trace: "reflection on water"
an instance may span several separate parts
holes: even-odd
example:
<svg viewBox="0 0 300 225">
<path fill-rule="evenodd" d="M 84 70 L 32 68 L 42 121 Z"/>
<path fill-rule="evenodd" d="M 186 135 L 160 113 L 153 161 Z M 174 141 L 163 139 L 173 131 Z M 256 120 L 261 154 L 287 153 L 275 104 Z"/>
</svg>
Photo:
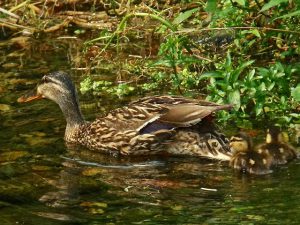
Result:
<svg viewBox="0 0 300 225">
<path fill-rule="evenodd" d="M 50 224 L 173 224 L 298 224 L 300 205 L 299 181 L 300 175 L 299 170 L 300 164 L 299 160 L 277 169 L 273 174 L 257 177 L 238 174 L 231 170 L 226 163 L 186 157 L 164 157 L 120 158 L 98 154 L 79 147 L 67 147 L 62 139 L 65 127 L 64 118 L 56 105 L 49 101 L 36 102 L 25 105 L 17 104 L 16 100 L 24 90 L 34 86 L 35 82 L 39 77 L 32 76 L 31 72 L 38 67 L 36 63 L 26 70 L 13 69 L 0 73 L 4 80 L 0 87 L 1 105 L 0 125 L 0 220 L 2 225 L 11 224 Z M 83 109 L 89 119 L 94 117 L 93 109 Z M 61 69 L 65 68 L 63 61 L 54 65 Z M 115 106 L 109 105 L 107 109 Z"/>
</svg>

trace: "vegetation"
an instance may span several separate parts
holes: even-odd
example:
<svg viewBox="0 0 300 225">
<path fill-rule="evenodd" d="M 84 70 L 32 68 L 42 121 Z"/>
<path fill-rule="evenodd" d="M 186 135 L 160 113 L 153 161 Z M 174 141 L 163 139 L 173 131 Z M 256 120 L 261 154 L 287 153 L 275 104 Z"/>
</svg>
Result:
<svg viewBox="0 0 300 225">
<path fill-rule="evenodd" d="M 2 25 L 12 30 L 22 29 L 7 21 L 19 18 L 19 26 L 25 27 L 36 35 L 56 31 L 59 36 L 64 28 L 69 35 L 86 39 L 80 59 L 71 61 L 73 68 L 85 68 L 81 85 L 82 93 L 92 93 L 96 95 L 108 94 L 120 97 L 127 95 L 164 92 L 195 97 L 201 96 L 216 102 L 234 104 L 234 109 L 232 113 L 223 112 L 219 114 L 220 121 L 235 121 L 237 126 L 251 128 L 254 121 L 264 121 L 266 125 L 275 123 L 285 126 L 292 126 L 300 122 L 300 66 L 299 61 L 300 45 L 300 3 L 295 0 L 235 0 L 201 1 L 184 0 L 170 1 L 119 1 L 115 0 L 105 1 L 84 1 L 76 0 L 77 11 L 70 12 L 68 3 L 58 3 L 48 6 L 48 11 L 38 18 L 40 2 L 34 4 L 27 0 L 7 11 L 2 11 Z M 49 21 L 49 16 L 64 8 L 57 18 L 61 22 Z M 89 20 L 82 18 L 78 20 L 79 11 L 90 12 Z M 113 70 L 118 76 L 107 76 L 103 79 L 103 74 L 111 74 Z M 47 6 L 52 1 L 46 1 L 43 6 Z M 86 35 L 88 30 L 92 35 Z"/>
<path fill-rule="evenodd" d="M 234 104 L 235 109 L 233 113 L 222 112 L 219 118 L 224 121 L 231 119 L 237 122 L 240 127 L 253 127 L 252 121 L 265 121 L 267 125 L 277 123 L 283 126 L 300 122 L 299 109 L 299 90 L 300 74 L 298 61 L 299 53 L 299 26 L 300 4 L 292 1 L 218 1 L 199 2 L 193 1 L 197 3 L 190 9 L 178 12 L 174 18 L 168 18 L 160 11 L 141 14 L 137 12 L 131 12 L 129 17 L 138 16 L 146 16 L 157 19 L 161 24 L 154 31 L 164 36 L 158 50 L 158 57 L 143 64 L 142 69 L 146 75 L 146 79 L 139 80 L 138 84 L 127 86 L 116 93 L 126 95 L 136 88 L 142 91 L 151 91 L 164 90 L 174 94 L 197 95 L 204 92 L 207 94 L 207 99 L 217 102 Z M 108 43 L 112 43 L 113 38 L 126 36 L 124 18 L 118 28 L 111 36 Z M 206 12 L 206 18 L 200 20 L 202 12 Z M 135 74 L 135 68 L 131 66 L 131 73 Z M 128 69 L 127 65 L 122 65 Z"/>
</svg>

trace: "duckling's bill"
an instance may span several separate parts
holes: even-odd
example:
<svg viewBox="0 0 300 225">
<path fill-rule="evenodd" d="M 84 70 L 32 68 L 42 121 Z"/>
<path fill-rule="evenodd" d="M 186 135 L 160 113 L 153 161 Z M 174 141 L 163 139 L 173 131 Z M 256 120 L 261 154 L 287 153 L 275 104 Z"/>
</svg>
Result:
<svg viewBox="0 0 300 225">
<path fill-rule="evenodd" d="M 41 99 L 45 97 L 41 94 L 39 94 L 38 95 L 37 90 L 33 90 L 25 94 L 17 99 L 17 102 L 21 103 L 28 102 L 35 100 Z"/>
</svg>

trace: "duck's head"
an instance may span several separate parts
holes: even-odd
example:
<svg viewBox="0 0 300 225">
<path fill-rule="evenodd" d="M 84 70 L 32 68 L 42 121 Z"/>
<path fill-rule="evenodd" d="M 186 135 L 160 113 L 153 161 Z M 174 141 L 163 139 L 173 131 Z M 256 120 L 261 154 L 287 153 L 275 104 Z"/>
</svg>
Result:
<svg viewBox="0 0 300 225">
<path fill-rule="evenodd" d="M 252 138 L 247 134 L 243 132 L 241 132 L 235 135 L 230 138 L 230 145 L 234 150 L 236 152 L 245 152 L 249 151 L 253 149 L 253 145 Z"/>
<path fill-rule="evenodd" d="M 287 134 L 281 131 L 280 127 L 276 126 L 275 126 L 273 127 L 272 127 L 267 130 L 266 139 L 266 143 L 268 144 L 275 143 L 279 143 L 288 142 L 289 137 L 288 136 Z"/>
<path fill-rule="evenodd" d="M 60 104 L 64 104 L 67 101 L 76 101 L 76 93 L 74 85 L 71 80 L 67 73 L 59 71 L 55 72 L 44 75 L 40 82 L 35 89 L 26 94 L 22 96 L 18 99 L 18 102 L 27 102 L 39 99 L 46 98 L 51 100 L 55 102 L 60 105 Z"/>
<path fill-rule="evenodd" d="M 67 73 L 59 71 L 44 75 L 41 81 L 35 89 L 24 95 L 18 98 L 18 102 L 27 102 L 39 99 L 46 98 L 51 100 L 57 103 L 60 107 L 66 119 L 67 123 L 67 131 L 70 133 L 73 128 L 78 125 L 81 125 L 84 121 L 83 117 L 79 108 L 79 104 L 78 103 L 76 90 L 74 85 Z"/>
</svg>

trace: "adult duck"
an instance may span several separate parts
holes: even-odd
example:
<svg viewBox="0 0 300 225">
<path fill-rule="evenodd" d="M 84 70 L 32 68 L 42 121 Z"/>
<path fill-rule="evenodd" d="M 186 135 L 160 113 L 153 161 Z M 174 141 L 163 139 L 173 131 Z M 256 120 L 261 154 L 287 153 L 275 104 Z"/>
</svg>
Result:
<svg viewBox="0 0 300 225">
<path fill-rule="evenodd" d="M 58 104 L 65 117 L 67 123 L 64 138 L 66 142 L 80 144 L 92 150 L 124 155 L 148 155 L 164 153 L 178 155 L 190 155 L 223 160 L 229 160 L 231 156 L 231 149 L 229 145 L 229 140 L 222 134 L 218 132 L 212 120 L 212 116 L 216 111 L 223 110 L 228 110 L 233 107 L 230 105 L 221 105 L 206 101 L 198 101 L 181 97 L 161 96 L 146 97 L 130 103 L 126 106 L 110 111 L 106 116 L 98 118 L 92 122 L 85 121 L 80 110 L 76 90 L 74 85 L 67 73 L 59 71 L 44 75 L 36 89 L 18 99 L 18 102 L 27 102 L 38 99 L 45 98 L 52 100 Z"/>
</svg>

